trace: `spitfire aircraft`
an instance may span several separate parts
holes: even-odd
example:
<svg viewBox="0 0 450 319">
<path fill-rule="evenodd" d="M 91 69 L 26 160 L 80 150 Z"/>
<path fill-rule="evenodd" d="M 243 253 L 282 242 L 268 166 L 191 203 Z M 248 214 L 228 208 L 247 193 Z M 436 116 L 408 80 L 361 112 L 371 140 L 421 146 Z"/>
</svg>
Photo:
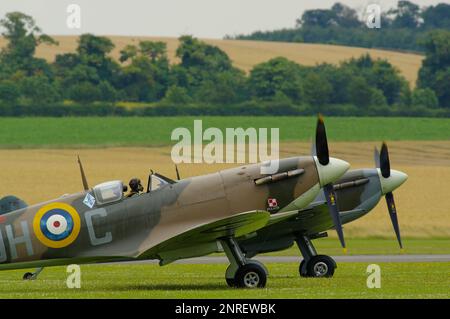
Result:
<svg viewBox="0 0 450 319">
<path fill-rule="evenodd" d="M 26 273 L 23 279 L 35 279 L 45 266 L 158 259 L 163 266 L 179 259 L 200 256 L 224 250 L 230 262 L 226 275 L 227 281 L 237 287 L 257 288 L 266 286 L 267 270 L 262 264 L 246 257 L 237 240 L 262 228 L 271 226 L 298 215 L 298 211 L 306 208 L 318 195 L 322 187 L 332 219 L 340 237 L 343 242 L 342 229 L 333 184 L 349 169 L 349 164 L 342 160 L 330 157 L 323 119 L 319 118 L 316 131 L 316 156 L 295 157 L 277 160 L 278 171 L 271 175 L 261 173 L 261 166 L 268 163 L 253 164 L 225 170 L 215 173 L 176 181 L 156 173 L 149 174 L 147 192 L 129 198 L 124 196 L 125 187 L 121 181 L 111 181 L 89 188 L 82 164 L 79 160 L 84 191 L 32 206 L 14 197 L 6 197 L 0 203 L 0 270 L 38 267 L 34 273 Z M 308 233 L 315 233 L 313 228 Z"/>
<path fill-rule="evenodd" d="M 259 229 L 253 234 L 245 236 L 239 239 L 240 248 L 245 254 L 246 258 L 251 258 L 257 254 L 286 249 L 296 243 L 303 257 L 299 267 L 300 277 L 332 277 L 336 267 L 336 263 L 331 257 L 317 254 L 311 240 L 328 236 L 326 231 L 334 227 L 334 223 L 329 213 L 325 193 L 321 192 L 312 203 L 305 208 L 298 211 L 297 215 L 288 218 L 278 223 Z M 346 173 L 337 181 L 333 185 L 337 200 L 342 224 L 348 223 L 362 217 L 372 210 L 378 203 L 383 195 L 385 197 L 388 210 L 400 248 L 403 248 L 400 233 L 393 191 L 405 182 L 408 177 L 405 173 L 395 170 L 391 170 L 387 144 L 383 143 L 380 154 L 375 148 L 375 156 L 376 169 L 367 169 L 351 170 Z M 231 279 L 226 279 L 230 286 L 234 284 Z M 345 241 L 341 242 L 345 249 Z"/>
</svg>

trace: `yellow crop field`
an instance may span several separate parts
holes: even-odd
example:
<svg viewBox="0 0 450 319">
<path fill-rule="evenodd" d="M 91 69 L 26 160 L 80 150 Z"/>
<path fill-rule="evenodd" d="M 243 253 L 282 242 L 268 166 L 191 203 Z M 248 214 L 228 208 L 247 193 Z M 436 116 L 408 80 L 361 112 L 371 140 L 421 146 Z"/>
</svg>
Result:
<svg viewBox="0 0 450 319">
<path fill-rule="evenodd" d="M 137 148 L 62 149 L 0 150 L 0 195 L 15 194 L 31 204 L 59 197 L 64 194 L 80 191 L 82 186 L 76 159 L 77 154 L 81 155 L 90 186 L 104 181 L 120 179 L 126 182 L 133 177 L 140 177 L 145 184 L 150 168 L 174 179 L 175 171 L 170 156 L 170 147 Z M 404 171 L 410 176 L 404 185 L 394 192 L 403 236 L 408 237 L 450 237 L 450 203 L 448 199 L 448 193 L 450 177 L 450 141 L 408 142 L 389 142 L 392 168 Z M 346 235 L 350 237 L 365 237 L 369 236 L 392 237 L 393 233 L 386 207 L 383 198 L 375 210 L 359 220 L 345 226 Z M 340 142 L 330 145 L 331 155 L 349 161 L 353 168 L 374 168 L 373 153 L 374 144 L 365 142 L 361 143 Z M 183 164 L 179 166 L 182 178 L 211 172 L 235 165 L 225 164 Z M 308 154 L 310 149 L 309 143 L 282 143 L 280 157 Z"/>
<path fill-rule="evenodd" d="M 264 41 L 203 39 L 208 43 L 217 46 L 226 52 L 232 60 L 235 66 L 248 72 L 254 65 L 268 60 L 275 57 L 282 56 L 301 64 L 311 66 L 320 63 L 325 63 L 337 64 L 342 61 L 354 57 L 358 57 L 363 54 L 368 53 L 374 58 L 386 59 L 400 70 L 412 87 L 415 85 L 419 68 L 423 59 L 422 55 L 383 50 L 370 49 L 332 45 L 299 43 L 265 42 Z M 177 38 L 155 37 L 109 36 L 116 46 L 112 54 L 115 59 L 119 58 L 120 50 L 129 44 L 136 44 L 142 40 L 162 41 L 167 43 L 169 57 L 173 63 L 177 62 L 175 55 L 175 51 L 178 45 Z M 41 45 L 37 51 L 37 56 L 52 61 L 56 55 L 75 51 L 77 44 L 77 37 L 73 36 L 53 36 L 59 42 L 58 46 Z M 4 46 L 6 42 L 3 38 L 0 38 L 0 48 Z"/>
</svg>

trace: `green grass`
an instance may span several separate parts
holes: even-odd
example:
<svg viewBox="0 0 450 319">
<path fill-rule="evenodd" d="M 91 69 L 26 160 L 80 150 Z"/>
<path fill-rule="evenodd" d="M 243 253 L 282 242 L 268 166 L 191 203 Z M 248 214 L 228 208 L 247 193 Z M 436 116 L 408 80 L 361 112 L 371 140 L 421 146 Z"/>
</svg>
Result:
<svg viewBox="0 0 450 319">
<path fill-rule="evenodd" d="M 10 271 L 0 272 L 0 299 L 7 298 L 177 298 L 255 298 L 259 299 L 270 298 L 450 298 L 450 293 L 450 263 L 379 263 L 381 270 L 381 289 L 368 289 L 366 285 L 368 263 L 340 263 L 332 279 L 299 278 L 297 263 L 273 263 L 267 264 L 270 274 L 266 288 L 258 290 L 241 290 L 228 288 L 224 280 L 225 264 L 195 265 L 174 264 L 163 267 L 155 265 L 90 265 L 81 267 L 81 289 L 68 289 L 66 285 L 66 267 L 46 268 L 37 281 L 25 281 L 21 279 L 23 271 Z"/>
<path fill-rule="evenodd" d="M 347 255 L 376 255 L 380 254 L 385 255 L 400 254 L 400 250 L 394 235 L 392 239 L 368 238 L 361 239 L 359 238 L 346 238 L 346 242 L 348 250 Z M 446 238 L 426 239 L 403 238 L 404 254 L 450 254 L 450 239 Z M 334 256 L 339 255 L 343 255 L 343 251 L 337 238 L 324 238 L 315 240 L 314 239 L 313 243 L 319 253 Z M 290 248 L 282 251 L 268 253 L 265 255 L 280 256 L 296 256 L 300 254 L 296 244 Z"/>
<path fill-rule="evenodd" d="M 194 117 L 162 117 L 132 118 L 110 117 L 75 117 L 73 118 L 0 118 L 0 147 L 12 148 L 47 147 L 101 146 L 138 145 L 166 145 L 173 144 L 170 139 L 173 128 L 182 127 L 192 128 Z M 450 119 L 408 118 L 350 118 L 331 118 L 326 118 L 328 136 L 331 141 L 363 141 L 398 140 L 450 140 Z M 313 135 L 316 121 L 314 117 L 202 117 L 204 128 L 211 127 L 225 128 L 230 127 L 280 128 L 280 140 L 285 141 L 297 140 L 302 141 L 309 141 Z"/>
</svg>

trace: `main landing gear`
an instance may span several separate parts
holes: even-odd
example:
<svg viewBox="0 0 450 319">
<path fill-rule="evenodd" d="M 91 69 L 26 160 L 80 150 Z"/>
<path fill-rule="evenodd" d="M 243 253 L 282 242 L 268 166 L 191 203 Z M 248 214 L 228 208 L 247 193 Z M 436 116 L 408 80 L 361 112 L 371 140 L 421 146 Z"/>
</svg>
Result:
<svg viewBox="0 0 450 319">
<path fill-rule="evenodd" d="M 28 272 L 23 275 L 23 280 L 33 280 L 37 279 L 38 275 L 41 273 L 44 268 L 42 267 L 38 268 L 37 268 L 34 273 Z"/>
<path fill-rule="evenodd" d="M 311 242 L 310 238 L 306 236 L 299 236 L 296 238 L 296 242 L 304 258 L 300 264 L 299 269 L 299 273 L 301 277 L 332 277 L 337 266 L 336 262 L 331 257 L 324 255 L 318 255 L 314 247 Z"/>
<path fill-rule="evenodd" d="M 268 272 L 264 265 L 258 261 L 246 259 L 235 239 L 232 237 L 228 237 L 221 240 L 222 245 L 230 263 L 226 271 L 225 278 L 228 286 L 239 288 L 263 288 L 266 284 Z"/>
</svg>

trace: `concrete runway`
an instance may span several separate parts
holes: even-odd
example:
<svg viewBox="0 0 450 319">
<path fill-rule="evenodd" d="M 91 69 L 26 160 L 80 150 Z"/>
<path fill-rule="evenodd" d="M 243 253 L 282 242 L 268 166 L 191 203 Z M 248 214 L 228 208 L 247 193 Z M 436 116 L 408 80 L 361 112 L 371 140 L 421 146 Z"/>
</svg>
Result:
<svg viewBox="0 0 450 319">
<path fill-rule="evenodd" d="M 332 256 L 338 263 L 345 262 L 366 262 L 370 263 L 383 262 L 450 262 L 450 255 L 349 255 L 347 256 Z M 176 261 L 177 264 L 229 264 L 228 259 L 224 256 L 212 256 L 210 257 L 206 256 L 202 257 L 185 259 Z M 259 256 L 252 258 L 263 263 L 273 263 L 277 262 L 288 263 L 290 262 L 295 263 L 299 263 L 303 259 L 299 256 Z M 150 260 L 146 261 L 139 261 L 123 262 L 123 264 L 131 263 L 146 264 L 157 264 L 158 260 Z"/>
</svg>

